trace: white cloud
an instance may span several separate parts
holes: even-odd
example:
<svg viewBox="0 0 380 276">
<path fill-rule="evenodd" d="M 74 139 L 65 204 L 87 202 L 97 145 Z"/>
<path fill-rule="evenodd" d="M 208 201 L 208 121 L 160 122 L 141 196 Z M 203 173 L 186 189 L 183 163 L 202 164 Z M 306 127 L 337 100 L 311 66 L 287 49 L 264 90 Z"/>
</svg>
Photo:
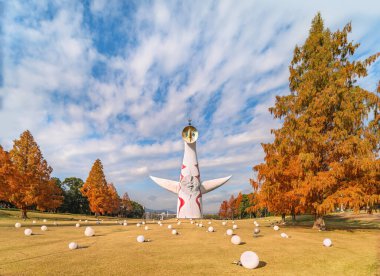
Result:
<svg viewBox="0 0 380 276">
<path fill-rule="evenodd" d="M 274 95 L 287 93 L 288 67 L 295 44 L 302 44 L 308 33 L 311 19 L 320 10 L 327 26 L 334 30 L 352 20 L 353 30 L 352 38 L 361 43 L 358 54 L 362 58 L 378 51 L 380 40 L 376 34 L 380 18 L 378 0 L 365 5 L 350 1 L 321 1 L 309 3 L 268 1 L 213 1 L 134 3 L 126 10 L 122 1 L 90 0 L 89 11 L 79 2 L 39 2 L 9 1 L 5 4 L 6 12 L 3 20 L 4 86 L 0 88 L 3 101 L 0 117 L 1 130 L 0 143 L 8 149 L 23 130 L 30 128 L 48 161 L 54 169 L 54 174 L 60 177 L 77 176 L 85 179 L 96 157 L 102 160 L 108 180 L 114 182 L 120 194 L 126 191 L 149 208 L 175 208 L 176 199 L 148 180 L 148 174 L 177 179 L 182 157 L 181 129 L 190 115 L 200 131 L 198 150 L 203 180 L 233 174 L 231 181 L 223 187 L 205 196 L 205 211 L 217 211 L 220 201 L 239 191 L 250 191 L 248 180 L 252 174 L 251 167 L 264 159 L 260 143 L 273 140 L 270 130 L 279 127 L 280 122 L 274 121 L 267 108 L 274 105 Z M 97 33 L 97 28 L 91 29 L 90 17 L 101 22 L 113 22 L 107 33 Z M 373 90 L 379 70 L 378 62 L 373 67 L 368 78 L 361 83 Z M 117 51 L 107 52 L 108 42 L 117 43 Z M 92 71 L 97 66 L 102 67 L 101 73 L 94 75 Z M 98 44 L 97 35 L 103 38 L 101 48 Z M 157 196 L 156 200 L 147 199 L 150 194 Z"/>
</svg>

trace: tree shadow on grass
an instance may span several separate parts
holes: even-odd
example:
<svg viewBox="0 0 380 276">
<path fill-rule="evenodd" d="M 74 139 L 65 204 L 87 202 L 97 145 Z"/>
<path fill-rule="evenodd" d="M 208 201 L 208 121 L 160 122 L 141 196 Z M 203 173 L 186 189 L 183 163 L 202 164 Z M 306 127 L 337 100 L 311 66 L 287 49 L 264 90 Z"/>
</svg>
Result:
<svg viewBox="0 0 380 276">
<path fill-rule="evenodd" d="M 373 220 L 365 220 L 355 219 L 349 216 L 344 217 L 344 216 L 333 214 L 331 215 L 326 215 L 324 218 L 326 225 L 327 231 L 340 230 L 344 230 L 349 232 L 353 232 L 356 230 L 373 230 L 380 229 L 380 222 Z M 294 224 L 290 222 L 286 225 L 281 226 L 285 228 L 289 227 L 296 228 L 305 228 L 311 229 L 313 225 L 314 221 L 314 217 L 309 215 L 299 217 Z"/>
</svg>

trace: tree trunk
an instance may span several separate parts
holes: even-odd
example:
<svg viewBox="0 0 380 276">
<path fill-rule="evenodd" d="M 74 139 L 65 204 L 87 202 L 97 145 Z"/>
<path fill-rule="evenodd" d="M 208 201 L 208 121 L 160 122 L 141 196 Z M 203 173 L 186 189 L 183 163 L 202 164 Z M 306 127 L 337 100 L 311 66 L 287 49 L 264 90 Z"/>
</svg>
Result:
<svg viewBox="0 0 380 276">
<path fill-rule="evenodd" d="M 296 220 L 296 214 L 294 213 L 292 213 L 292 223 L 295 224 Z"/>
<path fill-rule="evenodd" d="M 326 230 L 325 222 L 324 221 L 323 216 L 319 215 L 316 215 L 314 223 L 312 228 L 314 229 L 321 230 Z"/>
<path fill-rule="evenodd" d="M 27 208 L 22 208 L 21 211 L 22 212 L 21 216 L 23 220 L 26 220 L 28 218 L 27 215 Z"/>
<path fill-rule="evenodd" d="M 282 214 L 282 222 L 284 225 L 285 222 L 286 214 Z"/>
<path fill-rule="evenodd" d="M 369 207 L 367 211 L 367 214 L 373 214 L 373 210 L 372 207 Z"/>
</svg>

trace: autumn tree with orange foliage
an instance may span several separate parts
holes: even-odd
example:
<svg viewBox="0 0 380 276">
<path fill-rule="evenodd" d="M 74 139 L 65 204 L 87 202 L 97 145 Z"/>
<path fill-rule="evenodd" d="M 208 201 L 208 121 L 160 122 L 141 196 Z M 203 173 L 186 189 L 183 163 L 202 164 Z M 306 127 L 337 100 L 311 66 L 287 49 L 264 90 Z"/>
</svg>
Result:
<svg viewBox="0 0 380 276">
<path fill-rule="evenodd" d="M 221 204 L 219 211 L 219 217 L 222 218 L 228 218 L 228 209 L 229 211 L 228 203 L 225 199 Z"/>
<path fill-rule="evenodd" d="M 109 197 L 107 203 L 107 213 L 110 214 L 114 214 L 118 212 L 120 208 L 120 198 L 116 190 L 116 189 L 112 183 L 111 183 L 107 185 L 108 187 L 108 191 Z"/>
<path fill-rule="evenodd" d="M 126 217 L 127 216 L 129 212 L 131 212 L 133 208 L 132 201 L 131 201 L 129 196 L 127 192 L 125 192 L 122 197 L 121 202 L 120 210 L 122 215 L 122 216 Z"/>
<path fill-rule="evenodd" d="M 233 204 L 234 204 L 234 215 L 237 217 L 241 218 L 241 213 L 240 206 L 242 202 L 243 198 L 243 196 L 241 192 L 239 192 L 239 193 L 235 200 Z"/>
<path fill-rule="evenodd" d="M 15 189 L 14 187 L 17 185 L 18 180 L 17 178 L 18 174 L 17 174 L 11 161 L 9 155 L 8 151 L 7 153 L 0 145 L 0 200 L 7 201 L 11 193 L 11 191 Z"/>
<path fill-rule="evenodd" d="M 10 190 L 6 200 L 22 210 L 22 218 L 27 218 L 27 209 L 33 206 L 40 210 L 54 210 L 60 206 L 63 200 L 62 191 L 59 187 L 55 185 L 55 181 L 50 176 L 52 169 L 44 158 L 40 150 L 31 133 L 27 130 L 21 134 L 20 139 L 14 141 L 14 145 L 12 149 L 9 153 L 9 157 L 12 163 L 13 167 L 8 167 L 14 176 L 14 180 L 10 186 Z"/>
<path fill-rule="evenodd" d="M 370 208 L 380 201 L 380 163 L 378 154 L 380 149 L 380 114 L 379 86 L 377 93 L 367 91 L 356 84 L 358 79 L 367 76 L 367 67 L 375 61 L 380 54 L 376 54 L 361 61 L 354 60 L 353 56 L 359 45 L 348 41 L 348 35 L 351 31 L 351 24 L 347 24 L 343 29 L 332 32 L 325 27 L 320 13 L 313 19 L 308 38 L 301 47 L 296 46 L 290 66 L 290 95 L 276 97 L 276 104 L 269 110 L 275 118 L 284 120 L 282 128 L 272 131 L 276 137 L 273 143 L 263 144 L 265 155 L 265 162 L 254 167 L 259 176 L 252 182 L 260 205 L 265 206 L 272 212 L 285 213 L 310 212 L 315 215 L 314 228 L 324 228 L 323 216 L 342 204 L 357 211 L 364 206 Z"/>
<path fill-rule="evenodd" d="M 92 167 L 88 177 L 81 189 L 82 194 L 87 197 L 89 204 L 91 212 L 95 213 L 97 215 L 102 214 L 107 214 L 109 207 L 108 199 L 109 195 L 109 191 L 106 179 L 103 171 L 103 167 L 99 158 L 94 163 Z"/>
<path fill-rule="evenodd" d="M 228 217 L 231 217 L 229 218 L 234 219 L 234 217 L 237 209 L 236 207 L 234 194 L 233 196 L 232 194 L 228 202 Z"/>
<path fill-rule="evenodd" d="M 86 181 L 80 190 L 83 196 L 87 197 L 89 204 L 90 210 L 97 215 L 100 214 L 114 214 L 119 210 L 120 206 L 120 198 L 113 184 L 107 184 L 107 182 L 103 170 L 103 166 L 99 158 L 94 163 L 88 177 Z"/>
</svg>

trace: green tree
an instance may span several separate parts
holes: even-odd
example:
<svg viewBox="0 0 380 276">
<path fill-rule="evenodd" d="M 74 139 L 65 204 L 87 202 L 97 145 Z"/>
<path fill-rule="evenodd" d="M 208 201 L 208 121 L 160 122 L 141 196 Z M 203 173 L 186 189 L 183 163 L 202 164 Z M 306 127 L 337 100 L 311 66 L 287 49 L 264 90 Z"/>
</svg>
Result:
<svg viewBox="0 0 380 276">
<path fill-rule="evenodd" d="M 242 200 L 239 206 L 239 214 L 241 218 L 246 218 L 248 215 L 247 209 L 251 206 L 249 196 L 248 194 L 243 194 L 242 196 Z"/>
<path fill-rule="evenodd" d="M 134 201 L 131 201 L 132 206 L 132 210 L 129 212 L 128 213 L 128 217 L 135 218 L 142 218 L 144 216 L 145 210 L 144 212 L 144 207 L 140 204 Z"/>
<path fill-rule="evenodd" d="M 62 187 L 64 191 L 64 201 L 59 211 L 80 214 L 86 214 L 90 213 L 89 204 L 87 198 L 83 196 L 80 190 L 83 186 L 84 183 L 82 179 L 74 177 L 66 178 L 62 183 Z"/>
</svg>

